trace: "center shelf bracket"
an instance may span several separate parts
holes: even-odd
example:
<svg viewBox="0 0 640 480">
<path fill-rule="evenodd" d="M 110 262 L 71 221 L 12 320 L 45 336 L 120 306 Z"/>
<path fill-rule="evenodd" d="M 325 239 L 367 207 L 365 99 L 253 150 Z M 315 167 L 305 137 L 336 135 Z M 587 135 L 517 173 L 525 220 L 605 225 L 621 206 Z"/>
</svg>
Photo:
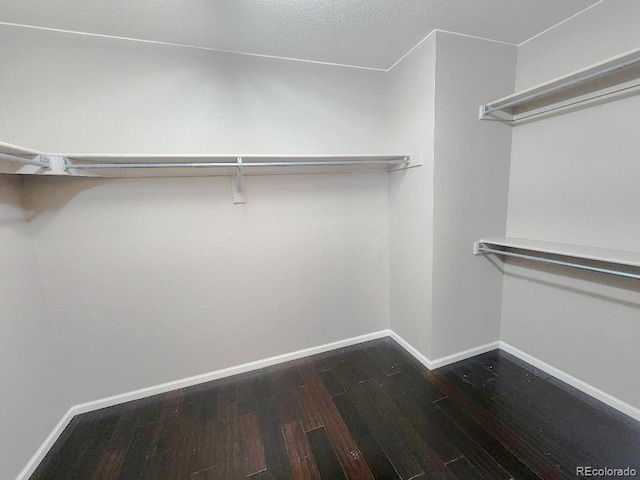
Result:
<svg viewBox="0 0 640 480">
<path fill-rule="evenodd" d="M 246 203 L 246 196 L 244 192 L 243 185 L 243 166 L 242 157 L 237 157 L 237 166 L 234 173 L 231 177 L 231 181 L 233 198 L 233 204 L 242 204 Z"/>
</svg>

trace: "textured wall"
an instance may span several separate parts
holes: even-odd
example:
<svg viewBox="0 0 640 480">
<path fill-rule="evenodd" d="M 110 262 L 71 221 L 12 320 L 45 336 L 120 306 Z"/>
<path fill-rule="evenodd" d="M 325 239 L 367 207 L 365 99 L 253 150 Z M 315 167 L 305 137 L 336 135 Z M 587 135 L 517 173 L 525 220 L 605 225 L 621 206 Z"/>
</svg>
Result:
<svg viewBox="0 0 640 480">
<path fill-rule="evenodd" d="M 0 96 L 0 141 L 5 142 L 9 142 L 10 136 L 8 127 L 8 123 L 4 111 L 4 104 L 1 94 Z"/>
<path fill-rule="evenodd" d="M 4 62 L 13 67 L 0 70 L 0 87 L 13 143 L 50 151 L 129 153 L 365 153 L 383 151 L 386 141 L 384 73 L 358 69 L 229 54 L 191 49 L 0 26 L 0 51 Z"/>
<path fill-rule="evenodd" d="M 31 221 L 60 351 L 64 353 L 71 405 L 388 328 L 389 322 L 388 186 L 386 173 L 373 174 L 307 175 L 250 177 L 246 178 L 247 205 L 233 205 L 228 177 L 143 179 L 25 178 Z M 0 86 L 13 142 L 47 150 L 153 153 L 157 152 L 352 153 L 383 152 L 386 146 L 386 86 L 384 73 L 30 30 L 1 27 L 0 42 L 1 55 L 16 67 L 0 72 Z"/>
<path fill-rule="evenodd" d="M 514 127 L 507 230 L 509 235 L 561 242 L 637 250 L 640 239 L 638 216 L 640 167 L 637 154 L 640 148 L 637 127 L 640 117 L 640 96 L 626 98 Z M 502 340 L 636 407 L 640 407 L 640 395 L 635 378 L 640 367 L 637 345 L 640 337 L 640 289 L 637 282 L 521 262 L 508 262 L 504 282 Z M 637 27 L 640 14 L 640 3 L 630 0 L 606 1 L 520 47 L 517 74 L 517 88 L 526 88 L 640 47 L 640 31 Z"/>
<path fill-rule="evenodd" d="M 68 389 L 74 404 L 388 328 L 388 222 L 385 174 L 248 177 L 246 187 L 252 194 L 246 206 L 232 204 L 228 177 L 111 180 L 40 178 L 32 179 L 28 191 L 32 226 L 60 346 L 73 381 Z"/>
<path fill-rule="evenodd" d="M 380 0 L 323 2 L 315 0 L 280 1 L 276 0 L 189 0 L 136 1 L 118 0 L 91 2 L 84 0 L 3 0 L 0 4 L 0 17 L 3 22 L 33 25 L 69 31 L 77 31 L 190 45 L 222 50 L 381 68 L 387 69 L 427 34 L 437 28 L 518 44 L 594 3 L 599 0 L 494 0 L 490 1 L 464 0 Z"/>
<path fill-rule="evenodd" d="M 506 224 L 511 136 L 511 128 L 498 123 L 478 121 L 478 106 L 492 99 L 499 98 L 513 92 L 516 48 L 502 44 L 439 32 L 436 37 L 435 139 L 434 192 L 433 314 L 432 355 L 435 359 L 499 340 L 502 281 L 502 272 L 484 258 L 471 255 L 472 243 L 483 237 L 504 235 Z"/>
<path fill-rule="evenodd" d="M 390 254 L 390 285 L 391 329 L 429 359 L 431 354 L 431 320 L 433 220 L 433 162 L 435 71 L 435 35 L 431 35 L 388 73 L 388 106 L 389 150 L 399 149 L 422 154 L 423 166 L 389 174 Z"/>
<path fill-rule="evenodd" d="M 0 476 L 7 479 L 14 478 L 48 435 L 69 407 L 66 389 L 62 377 L 54 337 L 54 330 L 49 317 L 31 233 L 22 204 L 18 179 L 6 176 L 0 176 L 0 320 L 0 421 L 0 443 L 5 447 L 0 450 Z"/>
</svg>

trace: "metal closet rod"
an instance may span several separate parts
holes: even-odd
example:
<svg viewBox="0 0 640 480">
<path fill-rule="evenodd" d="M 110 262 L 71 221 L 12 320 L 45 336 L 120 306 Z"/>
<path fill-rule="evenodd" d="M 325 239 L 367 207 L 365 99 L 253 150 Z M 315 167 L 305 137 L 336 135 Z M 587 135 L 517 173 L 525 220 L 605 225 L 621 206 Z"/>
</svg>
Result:
<svg viewBox="0 0 640 480">
<path fill-rule="evenodd" d="M 242 167 L 281 167 L 304 166 L 344 166 L 367 165 L 378 165 L 382 164 L 391 165 L 403 165 L 409 163 L 410 159 L 407 155 L 403 157 L 381 160 L 346 160 L 324 161 L 290 161 L 268 162 L 204 162 L 188 163 L 184 162 L 162 163 L 124 163 L 120 162 L 106 163 L 96 163 L 74 164 L 70 163 L 71 159 L 65 158 L 64 163 L 65 170 L 76 169 L 99 169 L 132 168 L 136 169 L 145 168 L 219 168 Z"/>
<path fill-rule="evenodd" d="M 478 253 L 486 253 L 506 256 L 524 259 L 542 263 L 557 265 L 567 267 L 600 273 L 627 278 L 631 279 L 640 280 L 640 274 L 636 274 L 615 270 L 596 267 L 582 264 L 544 258 L 531 255 L 521 254 L 500 250 L 490 248 L 485 246 L 485 244 L 480 244 L 478 248 Z"/>
<path fill-rule="evenodd" d="M 49 160 L 46 157 L 39 160 L 32 159 L 20 157 L 4 153 L 0 153 L 0 159 L 2 159 L 18 163 L 37 166 L 46 169 L 50 169 L 51 167 Z"/>
<path fill-rule="evenodd" d="M 584 103 L 594 102 L 604 98 L 624 92 L 637 89 L 640 87 L 640 83 L 629 86 L 623 87 L 601 94 L 582 99 L 555 107 L 529 114 L 510 120 L 500 119 L 499 120 L 513 125 L 517 125 L 522 122 L 533 118 L 553 112 L 568 109 Z"/>
<path fill-rule="evenodd" d="M 635 58 L 609 67 L 559 84 L 528 95 L 518 99 L 513 100 L 503 104 L 499 104 L 493 107 L 485 105 L 483 112 L 485 115 L 511 107 L 561 90 L 605 75 L 634 65 L 640 63 L 640 58 Z"/>
</svg>

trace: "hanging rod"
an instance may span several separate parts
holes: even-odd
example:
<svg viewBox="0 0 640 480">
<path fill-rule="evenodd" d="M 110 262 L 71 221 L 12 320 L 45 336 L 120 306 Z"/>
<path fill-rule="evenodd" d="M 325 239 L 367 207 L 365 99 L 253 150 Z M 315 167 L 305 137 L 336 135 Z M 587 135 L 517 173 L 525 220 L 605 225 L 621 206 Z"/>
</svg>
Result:
<svg viewBox="0 0 640 480">
<path fill-rule="evenodd" d="M 600 94 L 577 100 L 572 102 L 568 102 L 558 106 L 539 111 L 529 114 L 520 116 L 516 119 L 508 120 L 509 119 L 496 118 L 494 119 L 512 125 L 518 125 L 532 119 L 554 112 L 567 110 L 582 104 L 590 104 L 614 95 L 632 91 L 640 89 L 640 83 L 629 86 L 625 86 Z"/>
<path fill-rule="evenodd" d="M 480 110 L 480 118 L 497 120 L 510 123 L 530 117 L 516 118 L 516 115 L 541 109 L 554 104 L 561 104 L 572 97 L 581 99 L 570 104 L 571 106 L 625 91 L 640 85 L 628 86 L 631 82 L 640 78 L 640 48 L 627 53 L 526 90 L 483 105 Z M 514 118 L 502 118 L 494 114 L 499 112 L 509 115 Z M 563 100 L 557 97 L 565 91 L 568 97 Z M 606 94 L 591 96 L 600 90 L 606 90 Z M 536 116 L 546 113 L 546 110 L 535 112 Z M 622 88 L 613 88 L 620 84 Z M 586 95 L 590 95 L 585 98 L 580 98 Z"/>
<path fill-rule="evenodd" d="M 616 270 L 601 268 L 583 264 L 568 262 L 541 257 L 537 257 L 532 255 L 520 254 L 508 251 L 489 248 L 484 243 L 480 242 L 477 247 L 478 254 L 493 254 L 529 260 L 541 263 L 550 264 L 605 274 L 627 278 L 631 279 L 640 280 L 640 274 L 635 274 Z"/>
<path fill-rule="evenodd" d="M 64 158 L 64 170 L 91 169 L 106 169 L 129 168 L 135 169 L 150 168 L 211 168 L 254 167 L 274 167 L 343 166 L 370 165 L 404 165 L 410 162 L 410 156 L 401 157 L 381 160 L 350 160 L 296 161 L 262 162 L 204 162 L 190 163 L 184 162 L 162 163 L 125 163 L 121 162 L 105 163 L 94 163 L 74 164 L 70 163 L 70 158 Z"/>
<path fill-rule="evenodd" d="M 635 58 L 592 73 L 576 77 L 576 78 L 542 90 L 520 97 L 509 102 L 492 107 L 485 105 L 483 111 L 485 115 L 530 101 L 543 96 L 558 92 L 562 90 L 588 81 L 635 65 L 640 63 L 640 58 Z"/>
<path fill-rule="evenodd" d="M 18 163 L 37 166 L 46 169 L 50 169 L 51 165 L 50 161 L 48 157 L 36 157 L 39 159 L 32 159 L 21 157 L 16 156 L 4 153 L 0 153 L 0 159 L 2 159 Z"/>
</svg>

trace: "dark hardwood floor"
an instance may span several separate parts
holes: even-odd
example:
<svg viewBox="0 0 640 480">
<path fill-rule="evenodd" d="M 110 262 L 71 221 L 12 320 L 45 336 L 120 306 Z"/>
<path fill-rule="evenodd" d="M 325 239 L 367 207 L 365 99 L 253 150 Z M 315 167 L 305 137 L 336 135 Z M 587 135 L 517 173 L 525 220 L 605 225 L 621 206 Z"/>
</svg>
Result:
<svg viewBox="0 0 640 480">
<path fill-rule="evenodd" d="M 434 371 L 427 371 L 391 339 L 383 339 L 133 402 L 75 417 L 34 475 L 31 480 L 139 479 L 194 480 L 250 478 L 255 479 L 458 479 L 462 480 L 555 479 L 576 478 L 576 466 L 635 468 L 640 472 L 640 424 L 503 352 L 495 351 Z"/>
</svg>

